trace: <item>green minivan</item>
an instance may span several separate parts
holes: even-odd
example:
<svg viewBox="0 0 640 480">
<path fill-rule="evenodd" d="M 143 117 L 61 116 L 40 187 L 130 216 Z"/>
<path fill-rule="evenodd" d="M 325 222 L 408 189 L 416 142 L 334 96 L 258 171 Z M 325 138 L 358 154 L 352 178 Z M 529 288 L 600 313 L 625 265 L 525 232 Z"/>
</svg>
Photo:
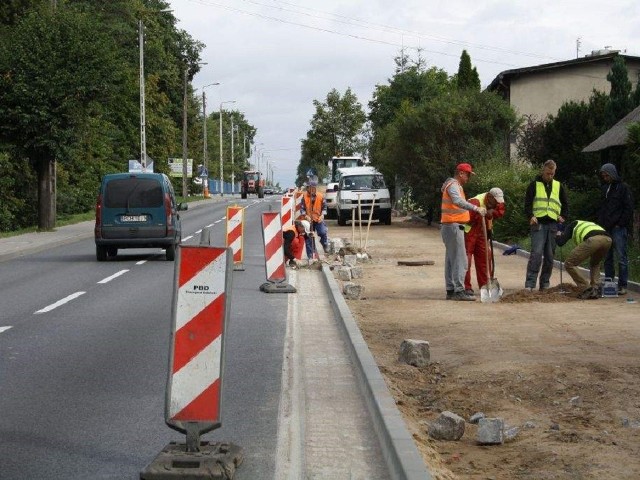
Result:
<svg viewBox="0 0 640 480">
<path fill-rule="evenodd" d="M 104 261 L 109 257 L 115 257 L 119 249 L 140 248 L 160 248 L 165 249 L 167 261 L 175 260 L 176 247 L 181 243 L 181 224 L 178 211 L 187 210 L 188 204 L 177 204 L 172 184 L 166 174 L 156 173 L 117 173 L 105 175 L 102 180 L 96 205 L 96 219 L 94 231 L 97 261 Z"/>
</svg>

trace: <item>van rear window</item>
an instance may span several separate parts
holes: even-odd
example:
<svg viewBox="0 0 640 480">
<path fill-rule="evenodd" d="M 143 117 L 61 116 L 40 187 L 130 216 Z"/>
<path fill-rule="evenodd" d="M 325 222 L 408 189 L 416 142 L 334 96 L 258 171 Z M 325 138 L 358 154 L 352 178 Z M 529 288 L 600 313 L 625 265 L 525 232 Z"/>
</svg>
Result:
<svg viewBox="0 0 640 480">
<path fill-rule="evenodd" d="M 163 197 L 162 186 L 157 180 L 151 179 L 134 178 L 113 179 L 107 183 L 104 199 L 106 208 L 156 208 L 163 206 Z"/>
</svg>

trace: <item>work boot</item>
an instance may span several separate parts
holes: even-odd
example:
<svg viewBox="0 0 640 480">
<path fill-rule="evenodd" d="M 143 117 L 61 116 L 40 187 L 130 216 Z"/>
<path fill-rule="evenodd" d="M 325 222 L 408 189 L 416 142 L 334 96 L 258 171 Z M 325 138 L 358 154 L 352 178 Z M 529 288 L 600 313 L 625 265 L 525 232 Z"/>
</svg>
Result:
<svg viewBox="0 0 640 480">
<path fill-rule="evenodd" d="M 475 294 L 474 290 L 469 288 L 464 290 L 464 293 L 469 296 L 474 296 Z"/>
<path fill-rule="evenodd" d="M 324 253 L 326 254 L 330 253 L 330 249 L 328 244 L 321 245 L 323 246 Z"/>
<path fill-rule="evenodd" d="M 476 301 L 476 297 L 468 295 L 463 291 L 459 291 L 461 292 L 454 292 L 452 296 L 452 300 L 459 301 Z"/>
<path fill-rule="evenodd" d="M 625 295 L 627 294 L 627 290 L 626 286 L 619 286 L 618 289 L 618 295 Z"/>
<path fill-rule="evenodd" d="M 454 293 L 454 291 L 452 290 L 447 290 L 446 293 L 446 300 L 452 300 Z"/>
</svg>

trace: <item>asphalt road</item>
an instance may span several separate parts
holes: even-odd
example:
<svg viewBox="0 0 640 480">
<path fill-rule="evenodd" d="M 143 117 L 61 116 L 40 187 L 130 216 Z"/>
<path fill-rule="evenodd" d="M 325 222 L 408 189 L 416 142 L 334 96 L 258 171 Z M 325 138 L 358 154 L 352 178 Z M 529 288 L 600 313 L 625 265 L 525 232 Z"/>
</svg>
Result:
<svg viewBox="0 0 640 480">
<path fill-rule="evenodd" d="M 174 263 L 165 260 L 162 250 L 126 250 L 114 260 L 96 263 L 93 238 L 1 262 L 0 266 L 0 478 L 4 480 L 23 479 L 134 479 L 169 441 L 184 442 L 184 436 L 164 425 L 164 405 L 170 334 Z M 248 459 L 236 473 L 236 479 L 273 479 L 284 341 L 287 318 L 287 295 L 262 295 L 257 289 L 265 280 L 260 213 L 276 207 L 279 197 L 258 202 L 255 198 L 237 202 L 245 206 L 244 272 L 233 272 L 231 315 L 225 340 L 227 359 L 224 372 L 222 428 L 203 436 L 208 440 L 225 440 L 242 446 Z M 199 230 L 210 224 L 212 244 L 224 246 L 226 202 L 217 202 L 182 213 L 184 238 L 187 244 L 199 244 Z"/>
</svg>

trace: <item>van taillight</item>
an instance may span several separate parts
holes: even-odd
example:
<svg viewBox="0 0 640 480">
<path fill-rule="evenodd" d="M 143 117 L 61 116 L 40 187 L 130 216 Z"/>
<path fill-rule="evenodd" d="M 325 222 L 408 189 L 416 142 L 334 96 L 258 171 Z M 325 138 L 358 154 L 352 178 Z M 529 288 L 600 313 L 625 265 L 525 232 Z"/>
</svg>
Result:
<svg viewBox="0 0 640 480">
<path fill-rule="evenodd" d="M 101 237 L 101 227 L 100 229 L 102 222 L 101 216 L 102 204 L 102 196 L 103 195 L 99 194 L 97 199 L 96 208 L 96 213 L 95 222 L 94 233 L 96 237 Z"/>
<path fill-rule="evenodd" d="M 174 229 L 172 218 L 172 210 L 171 199 L 168 193 L 165 193 L 164 200 L 165 210 L 167 229 L 168 234 L 173 233 Z"/>
</svg>

